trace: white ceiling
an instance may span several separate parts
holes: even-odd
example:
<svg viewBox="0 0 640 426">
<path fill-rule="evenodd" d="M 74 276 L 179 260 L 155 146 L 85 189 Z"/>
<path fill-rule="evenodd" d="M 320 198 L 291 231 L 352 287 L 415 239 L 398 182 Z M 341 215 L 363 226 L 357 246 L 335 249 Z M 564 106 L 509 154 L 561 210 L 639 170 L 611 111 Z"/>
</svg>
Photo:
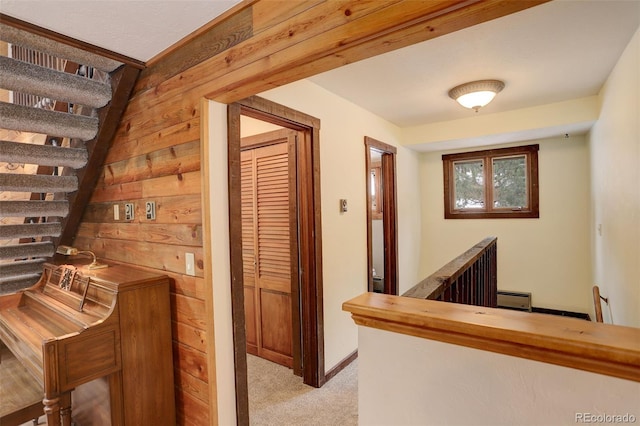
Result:
<svg viewBox="0 0 640 426">
<path fill-rule="evenodd" d="M 505 82 L 505 88 L 480 114 L 487 114 L 596 95 L 625 47 L 640 24 L 640 1 L 573 1 L 554 1 L 390 53 L 358 62 L 311 78 L 316 83 L 401 127 L 412 126 L 437 121 L 445 121 L 467 117 L 475 113 L 460 106 L 448 97 L 448 90 L 459 84 L 480 79 L 499 79 Z"/>
<path fill-rule="evenodd" d="M 557 0 L 533 8 L 393 52 L 346 66 L 311 78 L 317 84 L 402 127 L 469 117 L 476 113 L 461 107 L 448 97 L 447 90 L 461 83 L 486 78 L 504 80 L 507 86 L 492 102 L 477 114 L 490 114 L 589 96 L 597 94 L 629 40 L 640 25 L 640 0 Z M 240 1 L 238 0 L 140 0 L 0 0 L 3 13 L 140 60 L 145 62 Z M 586 128 L 574 127 L 571 131 L 584 132 Z M 539 132 L 530 135 L 539 137 L 545 134 Z"/>
<path fill-rule="evenodd" d="M 242 0 L 0 0 L 0 11 L 5 14 L 77 39 L 145 62 L 229 9 Z"/>
</svg>

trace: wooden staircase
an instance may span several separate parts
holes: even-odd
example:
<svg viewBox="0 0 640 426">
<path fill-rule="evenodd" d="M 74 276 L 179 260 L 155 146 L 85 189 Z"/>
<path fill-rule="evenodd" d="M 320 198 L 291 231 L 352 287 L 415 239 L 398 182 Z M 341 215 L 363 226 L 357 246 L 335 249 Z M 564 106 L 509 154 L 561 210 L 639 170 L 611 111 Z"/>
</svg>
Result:
<svg viewBox="0 0 640 426">
<path fill-rule="evenodd" d="M 43 262 L 52 257 L 59 244 L 72 245 L 81 217 L 99 176 L 103 162 L 141 67 L 127 63 L 73 46 L 66 42 L 42 35 L 45 31 L 29 31 L 2 14 L 0 21 L 0 41 L 8 44 L 9 56 L 0 56 L 0 89 L 9 94 L 9 102 L 0 101 L 0 294 L 17 291 L 32 285 L 40 278 Z"/>
</svg>

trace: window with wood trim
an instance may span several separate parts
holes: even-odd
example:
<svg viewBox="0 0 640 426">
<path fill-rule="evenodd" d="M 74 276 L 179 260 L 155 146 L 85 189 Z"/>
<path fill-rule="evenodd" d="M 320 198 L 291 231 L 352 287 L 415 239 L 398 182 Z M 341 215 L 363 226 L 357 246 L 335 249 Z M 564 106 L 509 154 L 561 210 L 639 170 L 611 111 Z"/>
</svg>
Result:
<svg viewBox="0 0 640 426">
<path fill-rule="evenodd" d="M 443 155 L 445 219 L 495 218 L 539 218 L 538 156 L 539 144 L 525 146 Z"/>
</svg>

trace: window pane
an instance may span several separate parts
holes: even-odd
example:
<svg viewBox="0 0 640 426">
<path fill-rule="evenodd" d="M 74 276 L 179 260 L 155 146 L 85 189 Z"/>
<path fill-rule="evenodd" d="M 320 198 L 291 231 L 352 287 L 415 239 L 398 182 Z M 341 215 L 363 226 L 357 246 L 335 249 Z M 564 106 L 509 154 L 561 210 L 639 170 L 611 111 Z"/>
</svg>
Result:
<svg viewBox="0 0 640 426">
<path fill-rule="evenodd" d="M 527 177 L 525 155 L 511 157 L 495 158 L 492 161 L 493 175 L 493 204 L 494 208 L 527 208 L 528 200 L 526 175 Z"/>
<path fill-rule="evenodd" d="M 454 170 L 455 184 L 455 209 L 481 209 L 485 207 L 484 201 L 485 197 L 484 190 L 484 169 L 482 160 L 474 160 L 468 161 L 454 162 L 453 166 Z"/>
</svg>

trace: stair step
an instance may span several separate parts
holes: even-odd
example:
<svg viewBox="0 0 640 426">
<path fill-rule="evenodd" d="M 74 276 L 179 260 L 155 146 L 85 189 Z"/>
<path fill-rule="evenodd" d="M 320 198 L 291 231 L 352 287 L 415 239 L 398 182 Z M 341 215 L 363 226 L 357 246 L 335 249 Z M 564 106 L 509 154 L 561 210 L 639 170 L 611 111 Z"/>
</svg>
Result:
<svg viewBox="0 0 640 426">
<path fill-rule="evenodd" d="M 16 292 L 24 289 L 30 287 L 38 282 L 42 274 L 29 274 L 18 277 L 0 277 L 0 295 L 3 294 L 15 293 Z"/>
<path fill-rule="evenodd" d="M 0 240 L 27 238 L 49 236 L 55 237 L 60 236 L 62 230 L 61 223 L 57 222 L 53 222 L 49 223 L 22 224 L 12 225 L 0 225 Z"/>
<path fill-rule="evenodd" d="M 24 106 L 0 102 L 0 118 L 2 122 L 1 126 L 5 129 L 46 134 L 52 136 L 78 138 L 86 141 L 94 138 L 98 131 L 99 121 L 97 117 L 88 117 L 80 115 L 59 112 Z"/>
<path fill-rule="evenodd" d="M 121 66 L 121 62 L 79 49 L 69 45 L 57 42 L 35 34 L 0 23 L 0 39 L 3 41 L 49 54 L 61 58 L 71 60 L 76 63 L 91 66 L 105 72 L 110 72 Z"/>
<path fill-rule="evenodd" d="M 78 190 L 78 181 L 76 176 L 63 176 L 41 175 L 18 174 L 0 173 L 0 191 L 47 193 L 72 192 Z"/>
<path fill-rule="evenodd" d="M 99 108 L 107 104 L 111 98 L 111 89 L 110 85 L 73 74 L 58 71 L 6 57 L 0 55 L 0 88 L 45 97 L 50 99 Z"/>
<path fill-rule="evenodd" d="M 35 259 L 23 260 L 0 264 L 0 277 L 7 279 L 28 275 L 38 274 L 42 272 L 43 264 L 47 259 L 41 258 L 37 258 Z"/>
<path fill-rule="evenodd" d="M 9 200 L 5 201 L 0 201 L 0 217 L 67 217 L 69 210 L 69 205 L 68 201 L 20 201 Z"/>
<path fill-rule="evenodd" d="M 41 258 L 43 257 L 48 258 L 53 256 L 55 252 L 53 242 L 37 242 L 35 243 L 28 243 L 13 245 L 0 246 L 0 260 L 12 260 L 30 258 Z"/>
<path fill-rule="evenodd" d="M 34 164 L 46 166 L 54 166 L 68 167 L 76 169 L 86 166 L 88 155 L 86 149 L 82 148 L 66 148 L 48 145 L 42 145 L 5 141 L 0 141 L 0 161 L 12 163 L 21 163 Z"/>
</svg>

